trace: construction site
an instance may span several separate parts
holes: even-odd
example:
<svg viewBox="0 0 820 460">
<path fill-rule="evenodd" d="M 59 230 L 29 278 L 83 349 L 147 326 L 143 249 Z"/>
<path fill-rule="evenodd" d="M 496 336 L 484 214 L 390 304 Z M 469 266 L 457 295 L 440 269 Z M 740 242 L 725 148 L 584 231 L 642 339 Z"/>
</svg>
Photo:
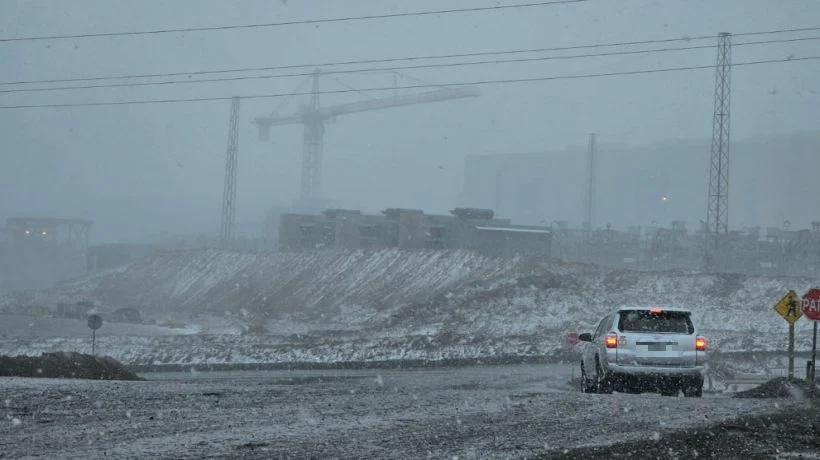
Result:
<svg viewBox="0 0 820 460">
<path fill-rule="evenodd" d="M 337 116 L 357 112 L 480 96 L 474 89 L 446 88 L 424 93 L 325 107 L 320 106 L 320 70 L 316 70 L 310 78 L 310 101 L 292 116 L 254 118 L 261 140 L 268 140 L 272 126 L 302 124 L 304 128 L 300 193 L 292 211 L 273 218 L 263 237 L 278 240 L 277 248 L 282 251 L 339 248 L 397 248 L 472 249 L 491 255 L 535 254 L 611 267 L 650 270 L 678 269 L 780 275 L 811 275 L 820 273 L 820 220 L 811 220 L 809 227 L 793 229 L 788 219 L 780 227 L 755 225 L 729 228 L 731 34 L 723 33 L 718 36 L 711 146 L 689 142 L 671 142 L 662 146 L 609 148 L 600 153 L 596 134 L 590 134 L 586 153 L 570 149 L 562 153 L 466 156 L 464 167 L 464 185 L 459 208 L 447 216 L 429 216 L 418 210 L 386 209 L 381 216 L 369 216 L 355 210 L 326 209 L 330 202 L 322 194 L 323 157 L 325 124 Z M 788 208 L 789 197 L 795 194 L 812 195 L 812 180 L 794 180 L 796 186 L 763 192 L 758 181 L 740 181 L 741 195 L 753 198 L 744 201 L 743 221 L 759 222 L 759 207 Z M 239 99 L 233 99 L 224 184 L 221 242 L 229 246 L 232 239 L 236 198 L 237 126 Z M 788 149 L 795 161 L 817 162 L 820 139 L 816 132 L 789 138 L 740 143 L 743 154 L 762 158 L 773 150 Z M 675 213 L 692 215 L 692 197 L 704 193 L 692 179 L 700 171 L 707 171 L 705 218 L 688 228 L 685 221 L 675 219 Z M 635 211 L 616 228 L 607 209 L 627 200 Z M 750 162 L 741 170 L 742 175 L 756 179 L 768 173 L 769 165 Z M 691 159 L 707 150 L 709 163 L 693 167 Z M 606 162 L 607 177 L 601 175 L 599 163 Z M 787 212 L 805 214 L 805 210 L 794 209 Z M 569 216 L 581 225 L 571 226 Z"/>
<path fill-rule="evenodd" d="M 219 233 L 147 243 L 90 244 L 91 220 L 44 217 L 8 218 L 0 240 L 0 289 L 27 289 L 48 287 L 63 281 L 120 266 L 164 249 L 211 248 L 255 252 L 319 251 L 330 249 L 468 249 L 490 256 L 534 255 L 632 270 L 698 270 L 774 275 L 816 275 L 820 270 L 820 212 L 789 208 L 792 195 L 816 196 L 814 181 L 800 176 L 816 169 L 820 139 L 817 132 L 742 141 L 734 145 L 749 160 L 735 165 L 733 191 L 743 198 L 733 205 L 733 217 L 750 225 L 729 225 L 729 190 L 731 34 L 718 36 L 712 142 L 674 141 L 644 146 L 600 145 L 596 134 L 590 134 L 585 147 L 523 154 L 465 155 L 463 189 L 449 215 L 425 214 L 423 210 L 385 207 L 381 215 L 343 208 L 323 191 L 326 125 L 349 114 L 480 97 L 480 92 L 470 87 L 446 86 L 420 92 L 326 106 L 320 103 L 323 78 L 332 78 L 355 93 L 355 89 L 317 68 L 293 91 L 292 97 L 307 96 L 307 101 L 291 114 L 251 117 L 261 141 L 269 140 L 272 128 L 302 125 L 301 180 L 297 196 L 290 206 L 268 211 L 263 232 L 250 238 L 236 235 L 237 190 L 241 97 L 230 100 Z M 774 165 L 767 162 L 773 150 L 788 151 L 792 162 L 798 165 L 792 187 L 780 187 L 761 181 Z M 803 226 L 792 228 L 790 218 L 775 226 L 760 224 L 760 215 L 790 215 Z M 697 222 L 682 220 L 680 216 L 705 215 Z M 707 209 L 701 211 L 698 196 L 706 197 Z M 699 155 L 703 162 L 691 161 Z"/>
<path fill-rule="evenodd" d="M 704 192 L 709 164 L 692 163 L 692 157 L 708 157 L 709 143 L 700 141 L 676 142 L 670 141 L 636 147 L 613 145 L 592 150 L 578 146 L 560 151 L 499 155 L 468 155 L 465 160 L 463 201 L 471 205 L 491 208 L 516 222 L 545 225 L 553 230 L 551 255 L 560 259 L 641 270 L 704 270 L 706 250 L 706 219 L 685 221 L 682 216 L 702 215 L 702 205 L 706 203 Z M 750 274 L 816 274 L 820 266 L 820 211 L 802 208 L 790 198 L 796 195 L 811 196 L 817 192 L 809 171 L 794 167 L 789 187 L 779 187 L 776 180 L 769 183 L 765 179 L 770 172 L 791 164 L 820 165 L 818 133 L 806 133 L 787 136 L 735 141 L 733 147 L 744 154 L 744 161 L 734 164 L 734 177 L 751 178 L 733 182 L 732 216 L 748 225 L 734 225 L 724 235 L 726 246 L 714 270 Z M 588 181 L 590 159 L 608 175 Z M 597 189 L 591 202 L 588 198 L 591 182 Z M 789 151 L 789 156 L 771 156 L 772 151 Z M 764 217 L 782 215 L 782 221 L 774 222 Z M 625 202 L 633 204 L 626 210 L 621 205 Z"/>
<path fill-rule="evenodd" d="M 136 2 L 0 2 L 0 49 L 4 52 L 0 89 L 0 376 L 5 412 L 1 458 L 194 458 L 576 458 L 813 457 L 818 445 L 817 331 L 820 326 L 820 131 L 818 127 L 820 2 L 636 2 L 581 0 L 452 0 L 432 2 L 242 1 L 179 0 L 148 5 Z"/>
</svg>

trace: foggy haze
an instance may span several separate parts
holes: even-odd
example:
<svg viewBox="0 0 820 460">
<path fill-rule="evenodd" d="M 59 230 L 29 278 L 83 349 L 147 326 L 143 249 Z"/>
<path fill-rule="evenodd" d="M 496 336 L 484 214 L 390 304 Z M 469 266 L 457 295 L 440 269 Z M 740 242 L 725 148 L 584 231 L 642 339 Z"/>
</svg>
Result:
<svg viewBox="0 0 820 460">
<path fill-rule="evenodd" d="M 676 159 L 671 180 L 685 182 L 685 207 L 667 217 L 695 223 L 706 213 L 706 176 L 713 112 L 714 69 L 478 87 L 480 97 L 339 116 L 325 131 L 324 195 L 343 207 L 375 212 L 388 207 L 409 207 L 442 214 L 456 205 L 487 205 L 469 200 L 465 185 L 466 156 L 583 150 L 588 132 L 598 133 L 600 162 L 598 195 L 624 199 L 609 200 L 601 220 L 625 227 L 633 217 L 642 226 L 655 217 L 639 212 L 642 205 L 632 197 L 633 184 L 606 179 L 620 159 L 606 158 L 607 149 L 619 151 L 682 140 L 698 147 L 690 157 Z M 209 70 L 580 45 L 762 31 L 816 26 L 820 5 L 817 1 L 597 1 L 517 10 L 209 32 L 0 43 L 0 81 L 12 81 Z M 230 101 L 192 103 L 0 110 L 0 218 L 16 215 L 67 216 L 94 219 L 93 242 L 135 240 L 159 233 L 216 234 L 218 229 Z M 774 225 L 787 217 L 800 226 L 820 217 L 816 201 L 820 185 L 807 185 L 784 194 L 790 174 L 818 169 L 817 140 L 819 61 L 737 67 L 732 72 L 732 200 L 744 199 L 733 192 L 740 188 L 766 195 L 766 187 L 776 187 L 791 211 L 784 217 L 775 203 L 767 203 L 763 211 L 730 216 L 730 225 Z M 41 2 L 13 1 L 0 3 L 0 38 L 259 23 L 491 5 L 493 1 L 453 0 L 340 2 L 331 0 L 249 1 L 51 1 Z M 287 206 L 298 196 L 303 132 L 301 124 L 273 127 L 270 141 L 259 141 L 251 118 L 272 113 L 280 99 L 242 100 L 239 149 L 238 223 L 240 234 L 258 234 L 265 213 L 271 206 Z M 715 64 L 715 48 L 688 51 L 492 65 L 407 70 L 402 73 L 430 82 L 443 83 L 595 73 Z M 0 94 L 0 106 L 17 105 L 291 93 L 304 77 L 197 84 Z M 733 48 L 733 62 L 818 55 L 817 40 Z M 546 195 L 543 215 L 531 220 L 580 220 L 584 184 L 569 179 L 559 187 L 564 201 L 552 207 Z M 745 157 L 741 142 L 796 134 L 815 139 L 815 154 L 758 149 L 753 158 Z M 392 75 L 382 72 L 333 75 L 348 86 L 366 88 L 394 85 Z M 341 95 L 322 94 L 323 106 L 366 98 L 357 93 Z M 565 171 L 584 171 L 583 153 L 572 164 L 556 163 L 551 175 Z M 294 98 L 280 114 L 293 113 L 306 98 Z M 330 78 L 322 79 L 322 90 L 345 89 Z M 400 75 L 398 86 L 418 84 Z M 735 42 L 767 39 L 736 36 Z M 391 92 L 373 92 L 371 97 L 388 97 Z M 555 55 L 581 54 L 575 49 Z"/>
<path fill-rule="evenodd" d="M 0 458 L 603 458 L 817 458 L 816 338 L 820 320 L 820 0 L 0 0 L 0 422 Z"/>
</svg>

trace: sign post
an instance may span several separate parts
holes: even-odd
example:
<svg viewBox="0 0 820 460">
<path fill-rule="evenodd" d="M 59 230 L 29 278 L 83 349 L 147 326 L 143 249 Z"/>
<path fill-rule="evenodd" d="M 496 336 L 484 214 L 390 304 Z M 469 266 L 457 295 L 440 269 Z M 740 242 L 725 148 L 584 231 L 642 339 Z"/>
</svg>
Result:
<svg viewBox="0 0 820 460">
<path fill-rule="evenodd" d="M 99 315 L 93 314 L 88 316 L 88 326 L 92 331 L 92 355 L 96 357 L 95 346 L 95 336 L 96 330 L 102 326 L 102 319 Z"/>
<path fill-rule="evenodd" d="M 795 355 L 794 344 L 795 340 L 794 327 L 794 323 L 804 314 L 801 310 L 798 295 L 791 289 L 774 307 L 775 311 L 783 317 L 789 324 L 789 342 L 788 346 L 789 364 L 788 373 L 790 378 L 794 378 L 794 365 Z"/>
<path fill-rule="evenodd" d="M 816 371 L 815 365 L 816 361 L 817 343 L 817 338 L 818 322 L 820 322 L 820 289 L 814 288 L 806 292 L 802 298 L 801 307 L 801 312 L 809 319 L 813 321 L 813 328 L 812 351 L 811 360 L 807 368 L 807 380 L 813 383 L 815 379 Z M 814 387 L 812 384 L 812 391 Z"/>
</svg>

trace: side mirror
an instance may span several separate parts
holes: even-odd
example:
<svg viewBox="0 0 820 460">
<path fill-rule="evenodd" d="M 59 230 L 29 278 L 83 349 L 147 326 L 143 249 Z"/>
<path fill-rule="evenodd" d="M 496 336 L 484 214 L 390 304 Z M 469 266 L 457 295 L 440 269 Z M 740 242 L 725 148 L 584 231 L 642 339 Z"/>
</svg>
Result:
<svg viewBox="0 0 820 460">
<path fill-rule="evenodd" d="M 592 335 L 589 333 L 583 333 L 579 335 L 579 340 L 585 342 L 592 342 Z"/>
</svg>

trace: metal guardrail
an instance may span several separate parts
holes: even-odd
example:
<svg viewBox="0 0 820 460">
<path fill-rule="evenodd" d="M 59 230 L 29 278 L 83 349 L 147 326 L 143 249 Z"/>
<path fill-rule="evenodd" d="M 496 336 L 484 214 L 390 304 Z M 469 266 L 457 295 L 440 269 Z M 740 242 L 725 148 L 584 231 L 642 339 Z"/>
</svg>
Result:
<svg viewBox="0 0 820 460">
<path fill-rule="evenodd" d="M 762 374 L 742 374 L 738 375 L 733 378 L 724 380 L 723 383 L 727 385 L 734 384 L 759 384 L 775 378 L 788 377 L 788 368 L 781 368 L 764 368 Z M 806 375 L 805 369 L 798 366 L 795 366 L 794 378 L 805 379 Z"/>
</svg>

